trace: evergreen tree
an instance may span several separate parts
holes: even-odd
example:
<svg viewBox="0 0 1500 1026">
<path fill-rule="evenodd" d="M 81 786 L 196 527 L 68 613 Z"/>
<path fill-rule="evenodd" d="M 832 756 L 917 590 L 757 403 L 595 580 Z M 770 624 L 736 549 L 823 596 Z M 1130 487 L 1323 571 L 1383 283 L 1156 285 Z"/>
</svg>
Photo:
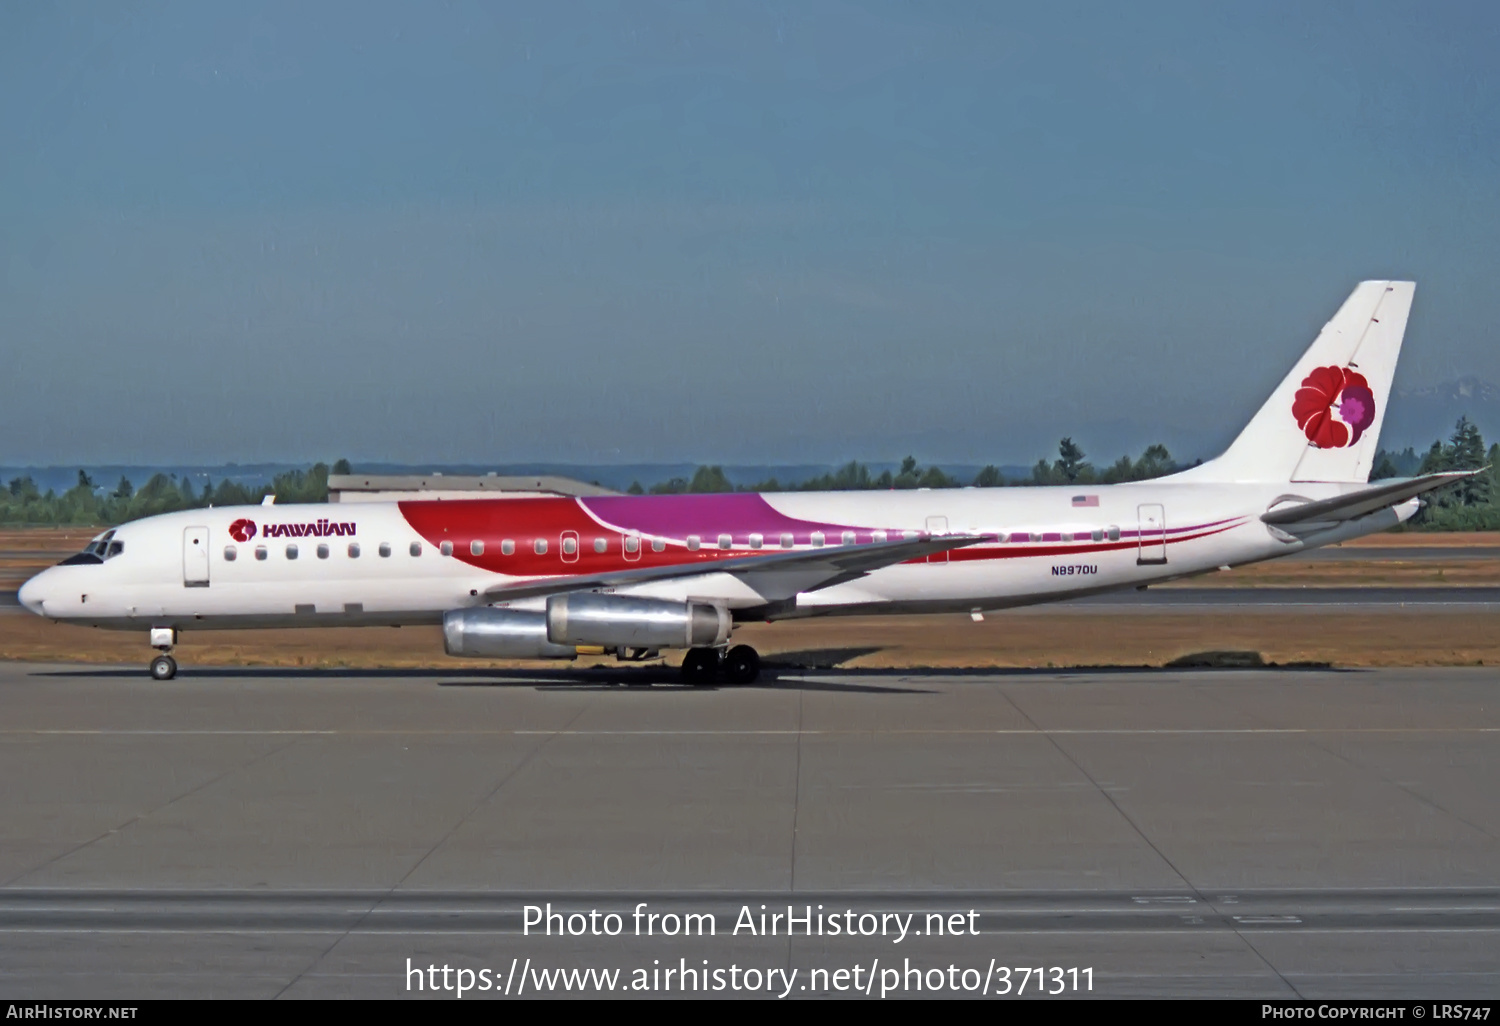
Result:
<svg viewBox="0 0 1500 1026">
<path fill-rule="evenodd" d="M 1486 462 L 1486 448 L 1478 428 L 1464 416 L 1457 423 L 1454 433 L 1451 437 L 1451 450 L 1450 467 L 1456 470 L 1467 470 L 1482 468 Z M 1454 490 L 1459 505 L 1472 506 L 1488 504 L 1490 497 L 1489 474 L 1479 474 L 1460 481 Z"/>
<path fill-rule="evenodd" d="M 1059 458 L 1057 462 L 1057 470 L 1063 478 L 1070 482 L 1076 481 L 1080 470 L 1084 462 L 1085 452 L 1069 437 L 1064 437 L 1059 444 Z"/>
<path fill-rule="evenodd" d="M 725 475 L 721 466 L 699 466 L 685 491 L 692 493 L 716 493 L 731 492 L 735 490 Z"/>
</svg>

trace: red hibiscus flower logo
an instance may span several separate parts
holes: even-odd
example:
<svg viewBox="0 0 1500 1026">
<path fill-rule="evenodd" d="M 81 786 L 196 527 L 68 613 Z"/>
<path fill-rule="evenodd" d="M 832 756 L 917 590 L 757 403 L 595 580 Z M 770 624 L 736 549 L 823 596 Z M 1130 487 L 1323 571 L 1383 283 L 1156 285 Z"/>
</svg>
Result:
<svg viewBox="0 0 1500 1026">
<path fill-rule="evenodd" d="M 256 523 L 247 519 L 239 519 L 232 523 L 229 528 L 230 535 L 236 542 L 247 542 L 255 536 L 257 531 Z"/>
<path fill-rule="evenodd" d="M 1334 366 L 1316 368 L 1303 381 L 1295 396 L 1292 408 L 1293 416 L 1311 444 L 1320 448 L 1335 448 L 1353 445 L 1374 421 L 1376 410 L 1374 397 L 1366 379 L 1358 372 Z"/>
</svg>

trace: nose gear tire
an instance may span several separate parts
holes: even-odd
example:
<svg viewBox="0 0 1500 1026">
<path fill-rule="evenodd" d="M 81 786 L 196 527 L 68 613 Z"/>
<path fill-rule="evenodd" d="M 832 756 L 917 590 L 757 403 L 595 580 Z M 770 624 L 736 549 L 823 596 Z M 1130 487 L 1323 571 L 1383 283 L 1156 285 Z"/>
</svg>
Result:
<svg viewBox="0 0 1500 1026">
<path fill-rule="evenodd" d="M 170 655 L 159 655 L 150 663 L 150 673 L 154 680 L 161 681 L 167 681 L 175 677 L 178 667 L 176 662 Z"/>
</svg>

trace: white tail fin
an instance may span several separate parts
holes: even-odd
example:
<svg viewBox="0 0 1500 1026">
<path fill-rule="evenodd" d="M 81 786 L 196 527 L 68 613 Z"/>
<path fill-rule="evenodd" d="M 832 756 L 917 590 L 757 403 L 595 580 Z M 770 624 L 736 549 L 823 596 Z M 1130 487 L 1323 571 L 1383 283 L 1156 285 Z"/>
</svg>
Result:
<svg viewBox="0 0 1500 1026">
<path fill-rule="evenodd" d="M 1211 481 L 1313 481 L 1364 482 L 1369 478 L 1415 287 L 1411 281 L 1365 281 L 1358 286 L 1260 410 L 1223 455 L 1179 476 Z"/>
</svg>

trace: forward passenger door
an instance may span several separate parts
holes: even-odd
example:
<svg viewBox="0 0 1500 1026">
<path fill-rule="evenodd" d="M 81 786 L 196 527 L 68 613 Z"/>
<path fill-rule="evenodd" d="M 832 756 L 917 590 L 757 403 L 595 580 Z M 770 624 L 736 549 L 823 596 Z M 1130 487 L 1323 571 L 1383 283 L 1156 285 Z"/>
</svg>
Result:
<svg viewBox="0 0 1500 1026">
<path fill-rule="evenodd" d="M 210 582 L 209 529 L 205 527 L 189 527 L 184 530 L 183 539 L 183 582 L 185 587 L 208 587 Z"/>
</svg>

